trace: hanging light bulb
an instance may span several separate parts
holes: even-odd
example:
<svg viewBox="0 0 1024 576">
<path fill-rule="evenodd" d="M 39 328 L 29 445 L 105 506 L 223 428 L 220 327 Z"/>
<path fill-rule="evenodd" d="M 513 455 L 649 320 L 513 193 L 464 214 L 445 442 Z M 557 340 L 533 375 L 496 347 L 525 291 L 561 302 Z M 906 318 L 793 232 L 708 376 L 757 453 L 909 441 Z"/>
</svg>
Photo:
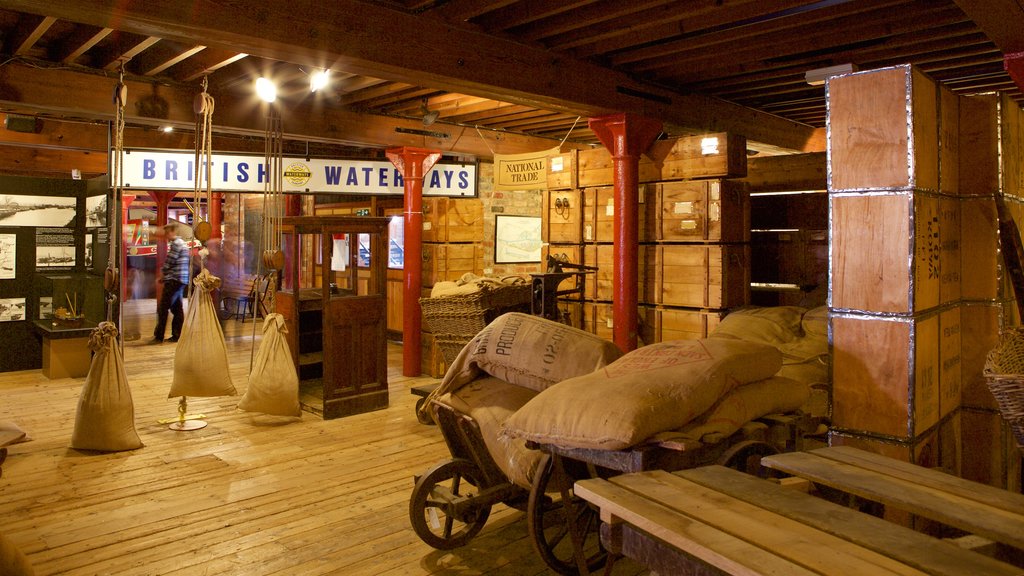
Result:
<svg viewBox="0 0 1024 576">
<path fill-rule="evenodd" d="M 315 92 L 326 87 L 329 82 L 329 70 L 320 70 L 313 73 L 310 77 L 310 88 L 311 92 Z"/>
<path fill-rule="evenodd" d="M 272 103 L 276 100 L 277 90 L 275 85 L 272 81 L 265 77 L 261 77 L 256 80 L 255 86 L 257 95 L 264 101 L 268 103 Z"/>
</svg>

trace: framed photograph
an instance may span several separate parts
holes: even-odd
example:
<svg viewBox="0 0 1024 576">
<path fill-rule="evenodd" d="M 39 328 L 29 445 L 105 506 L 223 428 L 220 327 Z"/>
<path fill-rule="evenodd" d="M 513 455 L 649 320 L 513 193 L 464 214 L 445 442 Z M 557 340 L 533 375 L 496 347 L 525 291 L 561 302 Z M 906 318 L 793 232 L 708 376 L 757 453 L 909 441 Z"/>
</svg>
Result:
<svg viewBox="0 0 1024 576">
<path fill-rule="evenodd" d="M 541 261 L 542 244 L 542 217 L 510 215 L 495 215 L 495 264 L 522 263 L 532 263 Z"/>
</svg>

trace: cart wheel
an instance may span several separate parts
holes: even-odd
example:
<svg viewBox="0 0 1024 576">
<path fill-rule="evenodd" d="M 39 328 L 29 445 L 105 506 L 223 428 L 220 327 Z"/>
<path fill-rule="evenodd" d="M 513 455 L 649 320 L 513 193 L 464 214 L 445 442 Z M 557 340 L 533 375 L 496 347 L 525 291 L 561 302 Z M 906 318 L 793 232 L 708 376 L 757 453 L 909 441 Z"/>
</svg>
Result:
<svg viewBox="0 0 1024 576">
<path fill-rule="evenodd" d="M 427 425 L 434 425 L 435 423 L 428 413 L 424 412 L 422 408 L 426 401 L 425 397 L 420 398 L 416 401 L 415 410 L 416 417 L 419 423 Z"/>
<path fill-rule="evenodd" d="M 491 506 L 475 504 L 474 499 L 480 492 L 482 474 L 471 462 L 461 459 L 454 459 L 434 466 L 416 481 L 410 501 L 410 518 L 413 529 L 424 542 L 437 549 L 448 550 L 463 546 L 482 529 L 489 515 Z"/>
<path fill-rule="evenodd" d="M 762 466 L 760 462 L 763 456 L 777 454 L 778 450 L 766 443 L 758 441 L 742 441 L 728 448 L 718 460 L 718 464 L 749 474 L 763 478 L 768 476 L 770 469 Z"/>
<path fill-rule="evenodd" d="M 538 553 L 551 569 L 565 576 L 577 576 L 579 572 L 569 531 L 570 524 L 578 528 L 583 540 L 583 549 L 588 571 L 592 572 L 601 568 L 607 562 L 607 554 L 600 542 L 599 530 L 600 522 L 598 510 L 582 499 L 574 496 L 572 487 L 575 480 L 591 477 L 583 463 L 563 460 L 567 466 L 578 466 L 580 470 L 566 471 L 555 465 L 552 455 L 545 455 L 538 466 L 529 497 L 527 512 L 529 534 Z M 560 493 L 562 487 L 568 487 L 569 502 L 562 500 Z M 549 490 L 553 492 L 550 496 L 546 494 Z"/>
</svg>

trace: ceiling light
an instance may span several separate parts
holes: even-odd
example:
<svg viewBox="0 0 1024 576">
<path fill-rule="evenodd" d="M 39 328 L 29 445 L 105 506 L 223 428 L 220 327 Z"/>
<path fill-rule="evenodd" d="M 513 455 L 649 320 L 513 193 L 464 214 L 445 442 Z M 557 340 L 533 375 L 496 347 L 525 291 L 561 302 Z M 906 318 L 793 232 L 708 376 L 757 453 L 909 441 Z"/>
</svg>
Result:
<svg viewBox="0 0 1024 576">
<path fill-rule="evenodd" d="M 828 77 L 857 71 L 857 67 L 850 63 L 844 64 L 805 71 L 805 80 L 807 84 L 814 86 L 823 85 Z"/>
<path fill-rule="evenodd" d="M 166 133 L 170 133 L 174 131 L 174 127 L 172 126 L 165 126 L 161 128 L 162 132 Z"/>
<path fill-rule="evenodd" d="M 326 87 L 329 82 L 329 70 L 320 70 L 313 73 L 310 77 L 310 88 L 311 92 L 315 92 Z"/>
<path fill-rule="evenodd" d="M 276 100 L 277 90 L 275 84 L 270 80 L 265 77 L 261 77 L 256 80 L 255 87 L 257 95 L 264 101 L 268 103 L 272 103 Z"/>
</svg>

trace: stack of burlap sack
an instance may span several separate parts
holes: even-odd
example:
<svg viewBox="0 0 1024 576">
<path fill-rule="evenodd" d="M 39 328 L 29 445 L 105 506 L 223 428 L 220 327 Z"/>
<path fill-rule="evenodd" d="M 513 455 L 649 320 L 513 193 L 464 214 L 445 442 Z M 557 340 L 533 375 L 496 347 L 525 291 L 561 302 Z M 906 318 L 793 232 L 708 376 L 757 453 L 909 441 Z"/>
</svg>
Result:
<svg viewBox="0 0 1024 576">
<path fill-rule="evenodd" d="M 526 284 L 529 279 L 521 275 L 510 275 L 498 277 L 488 276 L 479 276 L 472 273 L 466 273 L 455 281 L 442 281 L 435 283 L 431 290 L 431 298 L 460 295 L 472 294 L 480 291 L 485 287 L 495 288 L 510 285 Z"/>
<path fill-rule="evenodd" d="M 784 353 L 769 344 L 721 335 L 709 339 L 669 341 L 646 346 L 623 355 L 613 343 L 581 330 L 525 314 L 511 313 L 499 317 L 473 338 L 460 353 L 431 397 L 476 420 L 491 456 L 512 482 L 528 489 L 542 453 L 525 448 L 526 441 L 575 448 L 618 450 L 635 446 L 666 430 L 680 430 L 698 440 L 707 433 L 731 434 L 748 421 L 770 413 L 791 412 L 808 402 L 807 384 L 778 374 L 784 365 Z"/>
</svg>

